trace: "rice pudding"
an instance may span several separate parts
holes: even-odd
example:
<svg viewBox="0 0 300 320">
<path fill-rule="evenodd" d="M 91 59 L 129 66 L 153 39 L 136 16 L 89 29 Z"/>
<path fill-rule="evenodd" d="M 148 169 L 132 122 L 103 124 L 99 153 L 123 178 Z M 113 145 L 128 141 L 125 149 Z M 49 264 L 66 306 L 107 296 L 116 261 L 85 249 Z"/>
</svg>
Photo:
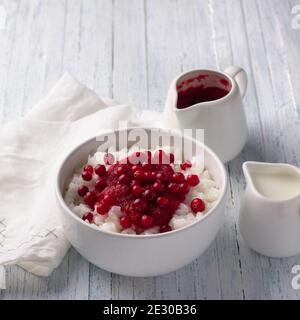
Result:
<svg viewBox="0 0 300 320">
<path fill-rule="evenodd" d="M 87 223 L 96 225 L 101 231 L 138 235 L 155 234 L 179 229 L 200 219 L 213 207 L 219 196 L 219 187 L 203 164 L 194 157 L 181 163 L 175 162 L 175 155 L 167 148 L 152 150 L 137 150 L 133 147 L 129 150 L 123 150 L 107 153 L 99 151 L 89 157 L 88 162 L 76 171 L 70 181 L 64 196 L 65 202 L 72 211 Z"/>
</svg>

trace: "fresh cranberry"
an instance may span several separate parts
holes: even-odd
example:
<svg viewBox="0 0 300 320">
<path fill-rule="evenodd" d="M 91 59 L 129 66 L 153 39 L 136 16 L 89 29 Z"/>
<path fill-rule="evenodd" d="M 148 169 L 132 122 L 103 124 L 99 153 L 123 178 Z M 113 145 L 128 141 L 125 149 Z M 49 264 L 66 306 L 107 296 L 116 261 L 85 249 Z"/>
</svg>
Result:
<svg viewBox="0 0 300 320">
<path fill-rule="evenodd" d="M 189 186 L 187 182 L 184 182 L 180 184 L 179 187 L 179 192 L 183 194 L 187 194 L 189 191 Z"/>
<path fill-rule="evenodd" d="M 167 197 L 163 196 L 162 197 L 158 197 L 157 200 L 157 202 L 160 207 L 164 207 L 168 206 L 169 202 L 169 199 Z"/>
<path fill-rule="evenodd" d="M 111 193 L 112 194 L 106 194 L 103 198 L 103 200 L 104 204 L 109 205 L 113 205 L 115 200 L 115 196 Z"/>
<path fill-rule="evenodd" d="M 169 156 L 170 159 L 170 163 L 174 163 L 175 159 L 175 157 L 173 153 L 170 153 Z"/>
<path fill-rule="evenodd" d="M 110 165 L 111 165 L 115 162 L 115 158 L 113 154 L 109 153 L 107 153 L 105 154 L 103 159 L 105 164 Z"/>
<path fill-rule="evenodd" d="M 177 183 L 181 183 L 185 181 L 185 177 L 184 176 L 181 172 L 177 172 L 173 174 L 172 178 L 173 182 Z"/>
<path fill-rule="evenodd" d="M 121 175 L 125 173 L 126 171 L 125 165 L 122 164 L 118 166 L 116 171 L 117 175 L 121 176 Z"/>
<path fill-rule="evenodd" d="M 96 201 L 97 201 L 97 197 L 95 193 L 96 192 L 91 191 L 89 193 L 88 191 L 84 197 L 84 202 L 91 207 L 93 207 Z"/>
<path fill-rule="evenodd" d="M 124 216 L 120 218 L 120 223 L 123 229 L 127 229 L 131 227 L 132 224 L 130 218 L 126 216 Z"/>
<path fill-rule="evenodd" d="M 152 157 L 152 155 L 151 150 L 150 152 L 149 150 L 145 152 L 146 158 L 145 156 L 146 160 L 145 162 L 150 163 L 151 163 Z"/>
<path fill-rule="evenodd" d="M 102 177 L 98 179 L 95 184 L 95 189 L 99 191 L 100 192 L 104 190 L 107 185 L 106 180 Z"/>
<path fill-rule="evenodd" d="M 188 160 L 184 161 L 184 162 L 180 164 L 180 166 L 182 170 L 186 170 L 192 167 L 192 163 L 189 161 Z"/>
<path fill-rule="evenodd" d="M 88 181 L 92 180 L 92 178 L 93 174 L 91 172 L 87 171 L 83 171 L 81 175 L 83 180 Z"/>
<path fill-rule="evenodd" d="M 153 177 L 152 172 L 146 172 L 144 173 L 145 177 L 145 182 L 149 183 L 153 181 Z"/>
<path fill-rule="evenodd" d="M 138 171 L 135 171 L 133 175 L 135 180 L 139 182 L 145 182 L 147 178 L 148 177 L 146 177 L 144 172 L 140 170 L 136 170 Z"/>
<path fill-rule="evenodd" d="M 138 165 L 133 165 L 132 168 L 131 168 L 133 172 L 140 170 L 141 167 Z"/>
<path fill-rule="evenodd" d="M 150 172 L 150 177 L 153 182 L 156 178 L 156 173 L 157 172 L 154 171 Z"/>
<path fill-rule="evenodd" d="M 120 184 L 127 185 L 129 182 L 129 177 L 127 175 L 124 174 L 120 175 L 120 176 L 118 180 Z"/>
<path fill-rule="evenodd" d="M 158 207 L 153 211 L 153 216 L 155 220 L 159 221 L 161 218 L 163 214 L 162 212 L 162 208 Z"/>
<path fill-rule="evenodd" d="M 156 193 L 159 193 L 163 191 L 164 187 L 162 183 L 159 181 L 154 183 L 152 189 L 153 187 L 153 191 Z"/>
<path fill-rule="evenodd" d="M 100 202 L 95 204 L 95 209 L 97 213 L 101 215 L 105 215 L 108 212 L 109 208 L 104 202 Z"/>
<path fill-rule="evenodd" d="M 168 158 L 169 158 L 163 150 L 159 149 L 160 150 L 155 151 L 154 156 L 154 163 L 159 164 L 164 164 L 168 163 Z"/>
<path fill-rule="evenodd" d="M 194 187 L 194 186 L 198 185 L 200 181 L 198 175 L 194 174 L 190 174 L 192 175 L 188 175 L 187 180 L 187 181 L 189 185 Z"/>
<path fill-rule="evenodd" d="M 160 232 L 163 233 L 168 232 L 172 230 L 170 226 L 168 225 L 164 225 L 160 227 Z"/>
<path fill-rule="evenodd" d="M 89 190 L 88 187 L 87 187 L 83 185 L 84 186 L 80 186 L 78 189 L 78 194 L 80 197 L 84 197 Z"/>
<path fill-rule="evenodd" d="M 84 171 L 91 172 L 89 173 L 93 174 L 94 170 L 92 166 L 90 165 L 86 165 L 83 170 Z"/>
<path fill-rule="evenodd" d="M 138 197 L 142 195 L 143 191 L 142 187 L 140 185 L 136 184 L 135 183 L 132 187 L 132 192 L 134 196 Z"/>
<path fill-rule="evenodd" d="M 95 173 L 99 176 L 104 176 L 106 173 L 106 167 L 104 165 L 100 164 L 97 164 L 99 165 L 95 166 L 95 170 L 94 168 Z"/>
<path fill-rule="evenodd" d="M 135 210 L 140 211 L 144 211 L 146 209 L 147 205 L 145 200 L 143 199 L 136 199 L 133 203 L 133 205 L 135 209 Z"/>
<path fill-rule="evenodd" d="M 191 208 L 194 213 L 201 212 L 203 212 L 205 209 L 205 205 L 204 201 L 199 198 L 196 198 L 192 200 L 191 204 Z"/>
<path fill-rule="evenodd" d="M 143 215 L 141 218 L 141 222 L 144 227 L 146 228 L 150 228 L 153 224 L 154 220 L 151 216 L 147 215 Z"/>
<path fill-rule="evenodd" d="M 174 194 L 179 192 L 179 188 L 180 188 L 179 184 L 172 182 L 168 185 L 168 188 L 169 192 L 173 193 Z"/>
<path fill-rule="evenodd" d="M 148 189 L 146 189 L 143 193 L 143 198 L 147 201 L 151 201 L 155 200 L 156 196 L 156 195 L 152 190 Z"/>
<path fill-rule="evenodd" d="M 84 214 L 82 218 L 82 220 L 87 220 L 90 224 L 93 220 L 93 214 L 91 212 L 87 212 L 89 213 Z"/>
<path fill-rule="evenodd" d="M 165 184 L 167 184 L 169 182 L 168 179 L 165 174 L 160 172 L 161 173 L 157 173 L 156 175 L 156 179 L 161 182 Z"/>
</svg>

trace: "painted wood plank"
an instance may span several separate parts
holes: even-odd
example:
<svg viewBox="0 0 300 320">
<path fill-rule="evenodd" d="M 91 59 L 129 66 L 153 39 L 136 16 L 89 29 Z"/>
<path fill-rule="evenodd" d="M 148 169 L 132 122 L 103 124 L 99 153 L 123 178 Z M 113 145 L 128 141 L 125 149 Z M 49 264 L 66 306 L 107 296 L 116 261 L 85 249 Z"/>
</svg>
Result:
<svg viewBox="0 0 300 320">
<path fill-rule="evenodd" d="M 256 6 L 258 22 L 263 31 L 260 44 L 265 54 L 266 60 L 260 60 L 268 69 L 264 76 L 264 83 L 270 82 L 270 88 L 267 86 L 267 91 L 261 92 L 265 97 L 268 93 L 272 98 L 272 104 L 266 104 L 263 102 L 261 114 L 266 112 L 266 116 L 273 116 L 273 128 L 268 129 L 270 136 L 270 143 L 277 152 L 276 157 L 271 161 L 278 162 L 287 162 L 296 164 L 298 158 L 299 160 L 299 141 L 296 136 L 299 136 L 299 120 L 293 103 L 293 99 L 290 95 L 289 80 L 289 75 L 285 64 L 284 47 L 279 37 L 280 33 L 277 27 L 278 18 L 281 23 L 281 14 L 277 15 L 270 3 L 260 3 L 257 1 Z M 293 265 L 296 264 L 297 258 L 285 259 L 272 259 L 262 258 L 266 268 L 264 277 L 264 281 L 269 285 L 271 293 L 269 297 L 274 299 L 297 298 L 296 291 L 292 289 L 290 282 L 291 276 L 290 271 Z M 275 49 L 273 44 L 276 43 L 276 51 Z M 288 120 L 289 126 L 285 126 Z M 290 141 L 287 147 L 286 141 Z M 253 58 L 258 58 L 254 54 Z"/>
<path fill-rule="evenodd" d="M 239 254 L 239 245 L 236 238 L 237 232 L 237 224 L 235 212 L 237 208 L 237 205 L 233 198 L 232 181 L 230 166 L 230 163 L 227 167 L 229 178 L 228 200 L 226 208 L 226 217 L 224 225 L 221 231 L 222 237 L 217 238 L 218 242 L 218 253 L 220 276 L 221 298 L 232 299 L 244 299 L 244 289 L 243 289 L 241 264 Z M 213 32 L 214 50 L 217 68 L 223 72 L 229 65 L 235 64 L 234 58 L 231 35 L 229 28 L 229 14 L 226 2 L 212 1 L 210 5 L 211 16 L 211 20 Z"/>
<path fill-rule="evenodd" d="M 181 36 L 178 18 L 178 3 L 174 1 L 165 1 L 161 2 L 157 1 L 146 1 L 145 4 L 147 34 L 147 38 L 148 88 L 148 104 L 150 109 L 162 110 L 169 84 L 174 76 L 181 71 L 181 50 L 179 45 Z M 163 299 L 171 296 L 176 299 L 182 294 L 178 285 L 177 275 L 174 271 L 173 273 L 161 276 L 155 278 L 151 287 L 152 293 L 152 299 Z M 152 283 L 149 279 L 144 281 L 150 284 Z M 189 287 L 189 282 L 185 284 Z"/>
<path fill-rule="evenodd" d="M 22 115 L 24 92 L 25 84 L 24 77 L 28 63 L 22 63 L 23 58 L 28 61 L 28 53 L 26 48 L 30 35 L 30 25 L 34 19 L 35 21 L 34 14 L 40 5 L 35 1 L 31 6 L 24 2 L 17 5 L 17 10 L 18 14 L 16 18 L 16 26 L 12 29 L 14 41 L 13 47 L 9 53 L 10 57 L 9 61 L 8 72 L 6 76 L 6 88 L 3 93 L 4 97 L 4 111 L 3 109 L 4 116 L 3 120 L 7 121 L 15 118 L 18 116 Z M 14 95 L 10 93 L 14 91 Z M 5 32 L 10 32 L 10 29 Z M 7 5 L 7 2 L 4 7 Z"/>
<path fill-rule="evenodd" d="M 10 74 L 12 84 L 8 83 L 7 91 L 17 90 L 15 86 L 22 88 L 19 95 L 9 95 L 12 99 L 6 107 L 16 106 L 12 114 L 17 117 L 18 112 L 23 113 L 30 109 L 37 100 L 41 98 L 43 93 L 48 90 L 61 75 L 64 35 L 65 11 L 65 1 L 58 1 L 54 7 L 50 2 L 42 2 L 37 1 L 33 2 L 24 1 L 21 4 L 18 18 L 16 42 L 12 55 L 11 65 L 13 66 Z M 36 277 L 18 268 L 14 267 L 8 269 L 8 282 L 11 285 L 5 293 L 5 298 L 18 299 L 49 299 L 60 298 L 65 299 L 88 298 L 88 277 L 89 267 L 88 263 L 72 250 L 58 269 L 47 279 Z M 25 36 L 22 38 L 22 31 Z M 16 79 L 19 82 L 15 85 Z"/>
<path fill-rule="evenodd" d="M 5 90 L 7 86 L 7 78 L 10 71 L 11 52 L 13 49 L 15 42 L 15 38 L 17 23 L 18 13 L 19 7 L 19 3 L 11 1 L 4 1 L 1 3 L 1 7 L 4 13 L 3 22 L 2 20 L 3 25 L 0 31 L 0 44 L 1 48 L 0 53 L 0 62 L 1 60 L 0 69 L 0 86 L 1 90 L 0 101 L 0 123 L 5 120 L 7 94 Z"/>
<path fill-rule="evenodd" d="M 65 33 L 65 40 L 63 62 L 63 71 L 69 72 L 93 90 L 100 96 L 107 96 L 112 97 L 112 5 L 112 1 L 98 0 L 92 0 L 84 1 L 76 0 L 74 1 L 67 1 L 66 10 L 67 11 Z"/>
<path fill-rule="evenodd" d="M 111 74 L 112 58 L 112 1 L 76 1 L 67 1 L 66 8 L 67 12 L 65 26 L 65 34 L 64 51 L 62 69 L 63 72 L 68 71 L 101 96 L 112 96 Z M 95 298 L 110 299 L 110 278 L 110 274 L 100 270 L 94 266 L 89 264 L 84 258 L 78 256 L 78 261 L 74 260 L 75 266 L 80 263 L 82 267 L 77 267 L 84 280 L 81 286 L 83 293 L 87 290 L 87 294 L 86 298 L 94 299 Z"/>
<path fill-rule="evenodd" d="M 300 5 L 299 1 L 294 0 L 286 1 L 278 1 L 276 0 L 275 4 L 274 9 L 277 13 L 277 16 L 280 17 L 281 22 L 279 27 L 280 27 L 282 38 L 284 44 L 288 50 L 286 50 L 286 57 L 289 70 L 291 84 L 293 89 L 293 93 L 295 100 L 297 108 L 298 115 L 300 115 L 300 97 L 299 64 L 297 61 L 299 60 L 300 42 L 300 27 L 293 28 L 292 21 L 295 17 L 295 14 L 292 14 L 292 8 Z M 299 16 L 299 10 L 298 13 Z"/>
<path fill-rule="evenodd" d="M 242 278 L 243 292 L 243 298 L 250 298 L 257 297 L 257 299 L 262 298 L 264 294 L 268 295 L 261 284 L 262 280 L 261 268 L 259 262 L 258 257 L 245 247 L 238 230 L 238 218 L 240 199 L 244 190 L 245 184 L 241 168 L 243 162 L 247 160 L 262 160 L 264 151 L 264 143 L 261 125 L 261 121 L 258 104 L 255 83 L 253 76 L 253 70 L 247 32 L 245 26 L 244 12 L 240 1 L 233 1 L 227 1 L 225 10 L 227 19 L 227 27 L 229 31 L 229 38 L 228 40 L 231 44 L 232 63 L 244 68 L 248 74 L 248 86 L 247 93 L 244 99 L 244 104 L 247 120 L 249 132 L 247 143 L 242 153 L 235 159 L 229 163 L 228 167 L 230 174 L 231 200 L 230 210 L 229 214 L 235 221 L 235 229 L 236 244 L 240 258 L 240 274 Z"/>
<path fill-rule="evenodd" d="M 6 79 L 7 83 L 6 87 L 4 105 L 5 103 L 4 116 L 5 121 L 10 120 L 23 114 L 23 106 L 25 91 L 25 79 L 28 63 L 29 65 L 29 53 L 26 49 L 29 42 L 31 25 L 35 24 L 40 9 L 40 5 L 38 2 L 34 2 L 30 5 L 24 2 L 19 4 L 18 8 L 17 23 L 14 31 L 14 46 L 9 54 L 11 55 L 9 67 L 9 72 Z M 28 280 L 32 286 L 39 286 L 39 281 L 29 274 L 16 267 L 12 267 L 7 269 L 8 279 L 8 283 L 12 285 L 10 287 L 5 293 L 5 297 L 10 298 L 21 298 L 30 292 L 29 295 L 33 295 L 32 289 L 27 286 Z M 36 296 L 38 296 L 39 292 L 36 292 Z"/>
<path fill-rule="evenodd" d="M 248 157 L 254 157 L 260 160 L 269 161 L 284 161 L 280 157 L 284 154 L 277 151 L 284 147 L 281 145 L 285 142 L 281 137 L 280 130 L 276 130 L 280 127 L 277 111 L 274 107 L 275 103 L 272 89 L 272 84 L 264 40 L 262 33 L 257 33 L 257 28 L 261 29 L 261 23 L 258 9 L 256 3 L 244 1 L 243 6 L 243 19 L 241 26 L 246 24 L 246 34 L 247 44 L 251 56 L 250 65 L 250 69 L 255 81 L 255 95 L 251 96 L 257 96 L 257 101 L 251 101 L 258 103 L 259 109 L 258 114 L 260 117 L 262 132 L 257 137 L 261 136 L 262 143 L 261 146 L 264 150 L 262 154 L 254 151 L 255 149 L 246 148 L 244 152 Z M 278 284 L 280 278 L 287 288 L 290 284 L 290 272 L 287 267 L 282 267 L 283 262 L 279 260 L 270 259 L 257 255 L 249 250 L 245 247 L 243 242 L 240 238 L 239 241 L 242 263 L 243 280 L 245 287 L 245 294 L 246 298 L 256 298 L 260 299 L 267 298 L 284 298 L 286 294 L 282 293 L 282 284 Z M 243 192 L 243 186 L 236 181 L 233 183 L 235 196 L 238 200 Z M 263 8 L 265 15 L 269 15 L 267 8 Z M 237 180 L 240 173 L 236 173 L 235 179 Z M 280 272 L 275 266 L 281 265 Z M 246 113 L 252 117 L 253 109 L 251 114 L 250 112 Z M 238 35 L 241 29 L 233 28 L 233 30 L 239 30 Z M 274 41 L 273 37 L 268 39 Z M 253 128 L 255 129 L 255 120 Z M 233 18 L 232 21 L 237 21 Z"/>
<path fill-rule="evenodd" d="M 160 11 L 157 10 L 158 2 L 151 1 L 147 6 L 148 45 L 149 95 L 149 104 L 155 108 L 161 110 L 163 106 L 168 87 L 173 77 L 182 71 L 194 68 L 216 68 L 215 62 L 214 47 L 211 24 L 211 8 L 209 8 L 208 3 L 203 1 L 176 1 L 164 2 Z M 212 245 L 199 259 L 192 264 L 170 275 L 162 276 L 157 279 L 156 290 L 156 297 L 171 298 L 220 298 L 222 294 L 222 290 L 220 287 L 220 274 L 219 263 L 224 265 L 224 261 L 218 259 L 218 239 Z M 223 242 L 222 237 L 225 233 L 221 233 L 218 237 Z M 163 68 L 160 61 L 164 61 Z M 241 287 L 237 290 L 241 292 Z M 235 289 L 231 291 L 235 293 Z M 151 37 L 151 34 L 156 35 Z"/>
<path fill-rule="evenodd" d="M 146 106 L 147 87 L 146 66 L 145 37 L 144 12 L 144 2 L 139 0 L 137 1 L 112 1 L 109 13 L 103 11 L 103 6 L 99 6 L 99 13 L 106 14 L 110 19 L 107 23 L 110 29 L 106 31 L 112 37 L 109 39 L 111 51 L 107 58 L 111 59 L 110 64 L 108 65 L 111 75 L 106 81 L 111 84 L 110 96 L 117 100 L 135 107 L 140 108 Z M 125 298 L 134 299 L 133 279 L 128 278 L 117 275 L 112 275 L 91 265 L 90 299 L 113 298 L 120 299 Z M 99 282 L 103 277 L 102 286 L 105 286 L 106 290 L 99 290 Z"/>
<path fill-rule="evenodd" d="M 147 78 L 146 74 L 147 70 L 146 59 L 145 35 L 144 2 L 139 0 L 114 1 L 113 14 L 113 60 L 112 64 L 113 82 L 113 96 L 117 101 L 121 101 L 137 108 L 142 108 L 146 106 L 147 86 Z"/>
<path fill-rule="evenodd" d="M 144 1 L 139 0 L 129 1 L 114 1 L 113 26 L 114 31 L 113 36 L 113 45 L 114 49 L 113 56 L 113 96 L 117 101 L 121 101 L 139 109 L 147 108 L 147 70 L 146 39 L 145 10 Z M 136 299 L 135 286 L 136 279 L 112 274 L 112 298 L 119 299 Z"/>
<path fill-rule="evenodd" d="M 299 166 L 300 164 L 300 144 L 299 140 L 300 132 L 300 122 L 296 99 L 293 88 L 293 82 L 291 80 L 291 72 L 289 64 L 293 56 L 290 56 L 290 52 L 294 50 L 300 51 L 300 42 L 294 43 L 290 37 L 285 37 L 284 32 L 281 28 L 284 19 L 288 20 L 289 6 L 288 2 L 281 2 L 280 6 L 271 6 L 271 2 L 267 1 L 262 4 L 257 1 L 261 14 L 260 19 L 263 30 L 264 40 L 267 55 L 269 64 L 270 75 L 275 103 L 274 107 L 278 113 L 280 138 L 283 142 L 283 146 L 284 158 L 286 162 Z M 291 270 L 294 265 L 299 264 L 299 256 L 286 259 L 272 260 L 272 267 L 273 273 L 277 274 L 279 284 L 272 291 L 272 298 L 289 299 L 300 299 L 300 292 L 293 289 L 291 285 Z M 280 7 L 284 10 L 285 15 L 281 15 Z M 274 22 L 270 17 L 270 14 L 276 18 Z M 297 60 L 294 60 L 293 65 L 297 65 Z"/>
</svg>

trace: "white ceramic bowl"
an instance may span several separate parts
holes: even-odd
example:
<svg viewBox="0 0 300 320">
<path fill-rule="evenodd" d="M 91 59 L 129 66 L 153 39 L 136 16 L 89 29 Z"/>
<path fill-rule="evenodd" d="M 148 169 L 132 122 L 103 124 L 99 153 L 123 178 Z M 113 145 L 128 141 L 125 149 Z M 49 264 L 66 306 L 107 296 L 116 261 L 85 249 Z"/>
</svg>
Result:
<svg viewBox="0 0 300 320">
<path fill-rule="evenodd" d="M 214 239 L 222 223 L 225 210 L 225 197 L 227 185 L 227 177 L 225 169 L 222 163 L 213 151 L 201 143 L 190 138 L 184 138 L 203 149 L 205 164 L 211 174 L 220 187 L 220 195 L 216 204 L 201 220 L 180 229 L 165 233 L 149 235 L 129 235 L 114 233 L 107 233 L 100 230 L 95 226 L 87 224 L 68 208 L 63 199 L 64 191 L 76 168 L 87 161 L 88 155 L 96 151 L 100 144 L 99 139 L 93 138 L 81 144 L 66 157 L 60 167 L 57 178 L 56 191 L 58 204 L 61 214 L 66 236 L 70 242 L 82 256 L 97 266 L 111 272 L 128 276 L 153 276 L 171 272 L 191 262 L 204 252 Z M 158 129 L 160 135 L 171 135 L 167 130 Z M 126 129 L 117 133 L 125 133 Z"/>
</svg>

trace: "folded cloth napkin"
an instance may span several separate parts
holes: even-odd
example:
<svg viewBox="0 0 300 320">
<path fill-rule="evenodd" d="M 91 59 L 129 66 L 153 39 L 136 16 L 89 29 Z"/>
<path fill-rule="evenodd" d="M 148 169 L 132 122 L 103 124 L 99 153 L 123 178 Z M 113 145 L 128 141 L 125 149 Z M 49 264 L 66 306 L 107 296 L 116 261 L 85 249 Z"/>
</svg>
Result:
<svg viewBox="0 0 300 320">
<path fill-rule="evenodd" d="M 46 98 L 39 103 L 26 117 L 2 126 L 0 130 L 0 232 L 0 265 L 2 269 L 2 278 L 0 274 L 0 288 L 5 286 L 3 266 L 7 265 L 16 264 L 37 275 L 48 276 L 60 263 L 69 248 L 69 244 L 65 236 L 56 207 L 55 199 L 54 186 L 57 169 L 64 156 L 79 143 L 96 134 L 102 129 L 109 129 L 118 128 L 120 120 L 126 120 L 132 125 L 137 125 L 142 123 L 146 125 L 152 124 L 157 115 L 155 112 L 148 112 L 138 120 L 134 119 L 132 109 L 125 105 L 119 105 L 108 99 L 101 99 L 92 91 L 80 83 L 69 74 L 65 74 L 58 82 Z"/>
</svg>

